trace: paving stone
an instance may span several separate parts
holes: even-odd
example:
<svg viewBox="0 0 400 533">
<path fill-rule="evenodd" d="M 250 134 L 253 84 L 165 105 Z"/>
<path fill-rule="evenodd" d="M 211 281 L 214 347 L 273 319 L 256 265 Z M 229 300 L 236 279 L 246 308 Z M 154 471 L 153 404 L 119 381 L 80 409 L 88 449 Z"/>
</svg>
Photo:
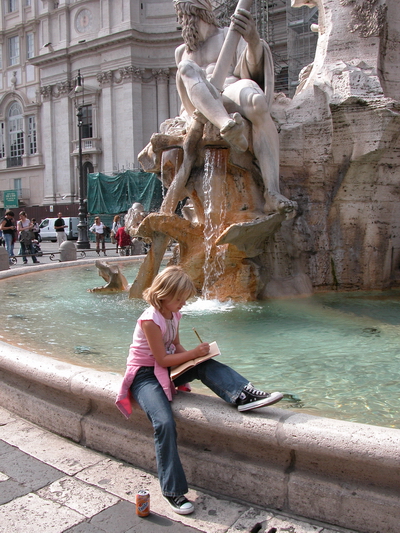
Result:
<svg viewBox="0 0 400 533">
<path fill-rule="evenodd" d="M 98 525 L 93 525 L 86 521 L 85 522 L 81 522 L 81 523 L 66 530 L 65 531 L 64 533 L 104 533 L 104 530 L 99 529 Z"/>
<path fill-rule="evenodd" d="M 28 487 L 11 479 L 7 478 L 9 479 L 0 482 L 0 505 L 7 503 L 11 501 L 16 498 L 23 496 L 27 494 L 32 490 Z"/>
<path fill-rule="evenodd" d="M 163 533 L 167 530 L 173 533 L 199 533 L 198 529 L 192 528 L 171 520 L 165 517 L 152 513 L 147 518 L 141 518 L 136 515 L 135 505 L 128 502 L 118 502 L 115 506 L 111 507 L 95 516 L 89 521 L 89 525 L 97 527 L 97 533 Z M 70 529 L 67 533 L 91 533 L 96 530 L 90 529 L 85 529 L 86 524 L 81 524 Z M 127 529 L 129 523 L 131 527 Z"/>
<path fill-rule="evenodd" d="M 109 507 L 116 504 L 120 499 L 100 489 L 87 484 L 77 479 L 69 477 L 65 477 L 58 480 L 45 488 L 38 491 L 38 495 L 43 498 L 51 500 L 74 510 L 87 517 L 91 517 Z"/>
<path fill-rule="evenodd" d="M 8 443 L 3 440 L 0 440 L 0 456 L 4 454 L 6 454 L 10 452 L 10 447 L 14 447 Z"/>
<path fill-rule="evenodd" d="M 263 523 L 264 526 L 273 516 L 273 514 L 262 509 L 250 508 L 243 513 L 239 518 L 225 533 L 241 533 L 249 531 L 258 523 Z M 264 531 L 265 529 L 261 530 Z"/>
<path fill-rule="evenodd" d="M 8 452 L 4 451 L 0 456 L 0 471 L 8 476 L 13 480 L 24 485 L 32 490 L 37 490 L 62 477 L 63 473 L 56 469 L 26 454 L 14 446 L 8 445 Z"/>
<path fill-rule="evenodd" d="M 0 406 L 0 426 L 2 426 L 9 423 L 13 421 L 15 421 L 16 417 L 9 411 Z"/>
<path fill-rule="evenodd" d="M 275 516 L 269 520 L 267 524 L 267 529 L 274 527 L 277 529 L 277 533 L 283 532 L 292 533 L 322 533 L 322 529 L 323 529 L 321 525 L 316 525 L 286 517 L 279 516 Z M 332 530 L 332 533 L 334 532 L 337 533 L 338 530 Z"/>
<path fill-rule="evenodd" d="M 86 519 L 77 512 L 50 501 L 41 499 L 38 495 L 32 493 L 15 500 L 0 507 L 0 533 L 62 533 L 67 529 L 76 524 Z"/>
<path fill-rule="evenodd" d="M 169 505 L 162 497 L 158 480 L 156 476 L 133 467 L 124 463 L 119 463 L 114 460 L 106 460 L 77 474 L 78 479 L 102 488 L 123 499 L 134 503 L 137 491 L 144 488 L 150 492 L 150 506 L 153 512 L 158 513 L 172 520 L 178 520 L 187 525 L 209 533 L 225 533 L 249 507 L 219 498 L 191 489 L 186 496 L 195 504 L 195 511 L 192 515 L 180 516 L 176 515 Z"/>
<path fill-rule="evenodd" d="M 104 456 L 94 451 L 88 449 L 42 429 L 26 421 L 20 419 L 12 423 L 8 424 L 2 428 L 2 439 L 10 443 L 36 458 L 43 461 L 69 475 L 73 475 L 87 467 L 97 463 L 102 460 Z"/>
</svg>

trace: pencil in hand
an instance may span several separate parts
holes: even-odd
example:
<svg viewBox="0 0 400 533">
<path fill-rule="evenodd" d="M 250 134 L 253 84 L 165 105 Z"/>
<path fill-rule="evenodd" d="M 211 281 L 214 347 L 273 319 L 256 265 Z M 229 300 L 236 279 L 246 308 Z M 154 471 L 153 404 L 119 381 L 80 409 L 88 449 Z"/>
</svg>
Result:
<svg viewBox="0 0 400 533">
<path fill-rule="evenodd" d="M 201 338 L 195 328 L 194 327 L 192 328 L 198 339 L 199 339 L 200 343 L 204 343 L 203 342 Z"/>
</svg>

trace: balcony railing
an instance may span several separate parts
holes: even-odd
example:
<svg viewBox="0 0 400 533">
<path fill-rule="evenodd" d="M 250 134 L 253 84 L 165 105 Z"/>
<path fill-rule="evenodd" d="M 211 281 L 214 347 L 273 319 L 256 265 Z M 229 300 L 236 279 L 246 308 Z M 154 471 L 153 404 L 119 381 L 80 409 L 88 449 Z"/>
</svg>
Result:
<svg viewBox="0 0 400 533">
<path fill-rule="evenodd" d="M 24 188 L 20 188 L 22 189 L 18 189 L 18 199 L 21 200 L 29 200 L 30 198 L 30 193 L 31 193 L 30 189 Z"/>
<path fill-rule="evenodd" d="M 14 156 L 12 157 L 7 157 L 7 168 L 22 166 L 22 156 Z"/>
<path fill-rule="evenodd" d="M 101 139 L 97 138 L 83 138 L 82 141 L 82 152 L 85 153 L 101 153 Z M 74 140 L 73 143 L 73 154 L 77 154 L 79 151 L 79 140 Z"/>
</svg>

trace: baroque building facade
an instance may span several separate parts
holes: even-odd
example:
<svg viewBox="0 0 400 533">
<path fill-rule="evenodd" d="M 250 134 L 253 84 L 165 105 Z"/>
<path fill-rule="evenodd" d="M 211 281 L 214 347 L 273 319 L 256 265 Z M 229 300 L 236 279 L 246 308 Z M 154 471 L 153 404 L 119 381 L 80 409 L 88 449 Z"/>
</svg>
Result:
<svg viewBox="0 0 400 533">
<path fill-rule="evenodd" d="M 138 167 L 137 156 L 164 120 L 179 113 L 179 102 L 175 82 L 174 49 L 182 42 L 171 0 L 61 0 L 57 2 L 45 0 L 3 0 L 0 4 L 1 23 L 0 130 L 0 191 L 17 189 L 21 206 L 76 205 L 79 194 L 79 137 L 77 121 L 78 108 L 82 107 L 82 156 L 84 173 L 101 171 L 108 174 Z M 82 79 L 82 91 L 75 90 L 79 73 Z"/>
</svg>

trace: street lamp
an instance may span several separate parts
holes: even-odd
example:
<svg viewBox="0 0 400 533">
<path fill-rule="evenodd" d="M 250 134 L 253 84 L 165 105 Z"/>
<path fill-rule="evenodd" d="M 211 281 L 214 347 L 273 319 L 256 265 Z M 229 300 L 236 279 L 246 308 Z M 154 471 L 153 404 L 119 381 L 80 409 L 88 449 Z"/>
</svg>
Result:
<svg viewBox="0 0 400 533">
<path fill-rule="evenodd" d="M 79 209 L 78 214 L 79 218 L 79 222 L 77 226 L 78 232 L 77 249 L 89 249 L 90 245 L 88 237 L 87 210 L 87 204 L 84 197 L 85 195 L 84 178 L 82 154 L 82 143 L 83 111 L 82 106 L 84 95 L 83 77 L 81 77 L 80 70 L 78 70 L 78 76 L 77 76 L 75 89 L 76 101 L 75 105 L 78 107 L 77 120 L 79 135 Z M 82 103 L 78 106 L 77 101 L 80 94 L 82 94 Z"/>
</svg>

